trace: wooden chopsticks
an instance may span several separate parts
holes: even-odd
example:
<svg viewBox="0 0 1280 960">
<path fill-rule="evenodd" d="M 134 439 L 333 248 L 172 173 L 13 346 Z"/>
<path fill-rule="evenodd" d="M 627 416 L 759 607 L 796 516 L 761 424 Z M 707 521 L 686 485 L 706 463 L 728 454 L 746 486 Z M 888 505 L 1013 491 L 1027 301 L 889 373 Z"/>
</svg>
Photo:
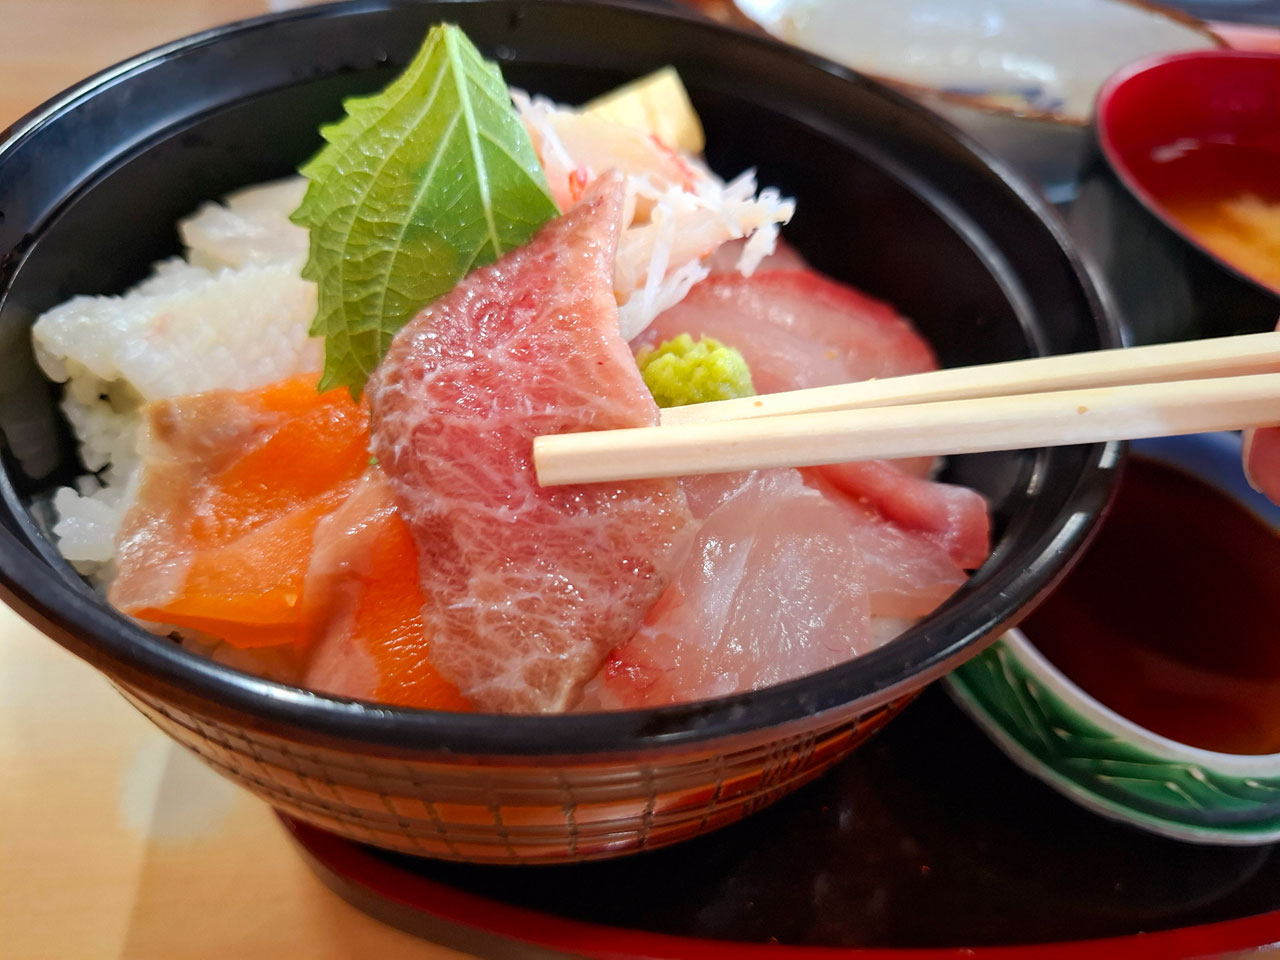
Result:
<svg viewBox="0 0 1280 960">
<path fill-rule="evenodd" d="M 544 486 L 866 460 L 967 453 L 1173 435 L 1280 423 L 1280 371 L 1280 355 L 1280 331 L 1123 350 L 1111 350 L 950 369 L 922 374 L 767 395 L 663 410 L 662 426 L 537 437 L 532 456 L 539 482 Z"/>
</svg>

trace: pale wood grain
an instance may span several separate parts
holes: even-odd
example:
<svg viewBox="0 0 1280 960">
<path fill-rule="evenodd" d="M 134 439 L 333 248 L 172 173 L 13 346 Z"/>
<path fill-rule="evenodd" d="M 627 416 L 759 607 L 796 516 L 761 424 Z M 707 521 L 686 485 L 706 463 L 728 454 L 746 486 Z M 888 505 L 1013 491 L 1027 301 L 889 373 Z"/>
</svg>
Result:
<svg viewBox="0 0 1280 960">
<path fill-rule="evenodd" d="M 4 0 L 0 5 L 0 127 L 7 126 L 19 117 L 72 84 L 104 68 L 150 48 L 215 25 L 269 12 L 273 5 L 269 0 Z"/>
</svg>

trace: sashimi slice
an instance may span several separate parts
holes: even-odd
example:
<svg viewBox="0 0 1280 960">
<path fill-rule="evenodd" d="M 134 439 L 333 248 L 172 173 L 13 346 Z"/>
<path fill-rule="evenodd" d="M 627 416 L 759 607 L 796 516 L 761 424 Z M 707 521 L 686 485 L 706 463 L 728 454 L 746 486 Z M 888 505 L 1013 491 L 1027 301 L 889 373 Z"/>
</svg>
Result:
<svg viewBox="0 0 1280 960">
<path fill-rule="evenodd" d="M 973 489 L 957 485 L 938 483 L 907 474 L 893 464 L 882 461 L 868 461 L 831 465 L 813 471 L 837 491 L 855 502 L 869 505 L 884 518 L 906 530 L 918 533 L 942 548 L 955 564 L 964 569 L 976 569 L 986 560 L 990 551 L 989 512 L 985 499 Z"/>
<path fill-rule="evenodd" d="M 722 695 L 775 683 L 822 669 L 871 646 L 870 609 L 860 552 L 840 508 L 803 483 L 797 470 L 773 470 L 726 476 L 690 477 L 684 481 L 691 505 L 701 522 L 690 559 L 637 634 L 613 653 L 600 676 L 589 685 L 583 705 L 608 709 L 658 705 Z"/>
<path fill-rule="evenodd" d="M 933 351 L 906 320 L 888 306 L 807 269 L 772 269 L 748 277 L 717 273 L 696 286 L 680 304 L 662 314 L 632 346 L 639 350 L 683 333 L 712 337 L 739 350 L 747 361 L 758 393 L 766 393 L 923 372 L 937 368 Z M 849 500 L 874 507 L 883 517 L 928 536 L 946 548 L 961 567 L 979 567 L 989 553 L 989 523 L 985 501 L 973 490 L 926 481 L 934 459 L 925 457 L 891 462 L 879 461 L 819 468 L 809 473 L 822 477 Z M 796 256 L 785 249 L 775 256 Z"/>
<path fill-rule="evenodd" d="M 774 251 L 760 259 L 754 266 L 754 270 L 739 270 L 742 259 L 746 252 L 747 240 L 732 240 L 721 245 L 704 263 L 712 275 L 762 272 L 772 270 L 805 270 L 808 266 L 801 255 L 780 237 L 776 242 Z"/>
<path fill-rule="evenodd" d="M 314 376 L 303 376 L 249 392 L 218 391 L 158 401 L 146 408 L 147 434 L 142 448 L 143 464 L 138 498 L 125 519 L 117 554 L 118 571 L 108 596 L 119 609 L 141 619 L 197 630 L 241 648 L 289 643 L 298 640 L 299 604 L 316 524 L 343 501 L 367 464 L 368 415 L 343 390 L 317 394 Z"/>
<path fill-rule="evenodd" d="M 902 618 L 896 627 L 930 611 L 966 579 L 940 548 L 877 517 L 874 512 L 843 503 L 806 484 L 797 470 L 770 470 L 741 475 L 687 478 L 683 482 L 693 511 L 702 521 L 691 557 L 635 636 L 614 651 L 601 674 L 588 685 L 582 706 L 592 709 L 637 708 L 713 697 L 781 682 L 841 663 L 885 642 L 872 617 Z"/>
<path fill-rule="evenodd" d="M 620 178 L 609 174 L 594 185 L 576 208 L 543 228 L 530 243 L 471 275 L 403 328 L 368 385 L 374 416 L 373 450 L 389 478 L 417 546 L 426 624 L 437 669 L 480 709 L 519 712 L 556 711 L 569 706 L 612 648 L 630 636 L 671 579 L 687 548 L 694 526 L 678 482 L 668 480 L 552 488 L 539 488 L 531 463 L 531 440 L 541 434 L 657 424 L 658 411 L 618 330 L 612 283 L 613 257 L 623 199 Z"/>
<path fill-rule="evenodd" d="M 884 519 L 873 507 L 828 494 L 828 500 L 840 508 L 862 555 L 864 576 L 873 619 L 889 618 L 900 622 L 902 627 L 932 612 L 967 580 L 967 574 L 934 539 Z M 889 637 L 877 632 L 877 645 Z"/>
<path fill-rule="evenodd" d="M 808 270 L 764 270 L 747 277 L 731 274 L 714 274 L 693 288 L 683 301 L 661 314 L 632 347 L 652 346 L 683 333 L 712 337 L 741 351 L 751 367 L 757 390 L 763 393 L 920 372 L 937 368 L 932 350 L 910 325 L 889 306 Z"/>
<path fill-rule="evenodd" d="M 304 177 L 298 176 L 251 187 L 230 194 L 221 202 L 205 203 L 195 214 L 179 222 L 179 230 L 191 264 L 213 270 L 228 267 L 237 269 L 251 264 L 260 265 L 280 264 L 289 266 L 299 273 L 307 255 L 309 236 L 308 230 L 291 222 L 290 215 L 301 203 L 308 183 Z"/>
<path fill-rule="evenodd" d="M 424 599 L 418 581 L 416 550 L 408 528 L 399 515 L 391 488 L 380 469 L 371 467 L 345 502 L 318 525 L 303 594 L 303 622 L 307 645 L 302 684 L 316 691 L 404 706 L 457 711 L 471 709 L 456 687 L 441 677 L 430 659 L 431 646 L 422 617 Z"/>
</svg>

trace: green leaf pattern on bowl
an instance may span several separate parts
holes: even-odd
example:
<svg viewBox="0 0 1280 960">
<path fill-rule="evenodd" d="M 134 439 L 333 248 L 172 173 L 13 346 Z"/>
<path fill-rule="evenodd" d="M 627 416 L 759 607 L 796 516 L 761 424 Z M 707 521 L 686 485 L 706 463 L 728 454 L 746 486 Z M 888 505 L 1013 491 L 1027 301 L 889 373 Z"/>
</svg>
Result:
<svg viewBox="0 0 1280 960">
<path fill-rule="evenodd" d="M 1019 746 L 1071 793 L 1087 792 L 1127 819 L 1173 823 L 1224 834 L 1252 834 L 1280 830 L 1280 777 L 1259 777 L 1225 774 L 1208 766 L 1158 754 L 1103 727 L 1073 708 L 1040 680 L 1003 639 L 955 671 L 950 678 L 952 690 L 1005 747 Z"/>
</svg>

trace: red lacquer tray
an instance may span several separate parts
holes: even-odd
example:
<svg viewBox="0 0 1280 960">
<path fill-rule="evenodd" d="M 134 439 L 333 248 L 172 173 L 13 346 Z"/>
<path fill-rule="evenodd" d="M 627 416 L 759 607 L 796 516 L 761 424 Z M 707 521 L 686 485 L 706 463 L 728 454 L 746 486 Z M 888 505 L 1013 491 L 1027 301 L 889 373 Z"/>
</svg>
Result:
<svg viewBox="0 0 1280 960">
<path fill-rule="evenodd" d="M 962 718 L 939 689 L 932 689 L 874 740 L 821 781 L 741 824 L 681 846 L 612 862 L 553 868 L 472 867 L 382 853 L 297 824 L 287 824 L 316 872 L 343 897 L 380 919 L 435 941 L 487 957 L 583 956 L 597 958 L 845 960 L 938 958 L 1221 957 L 1280 945 L 1280 849 L 1194 846 L 1151 836 L 1086 813 L 1019 771 Z"/>
</svg>

